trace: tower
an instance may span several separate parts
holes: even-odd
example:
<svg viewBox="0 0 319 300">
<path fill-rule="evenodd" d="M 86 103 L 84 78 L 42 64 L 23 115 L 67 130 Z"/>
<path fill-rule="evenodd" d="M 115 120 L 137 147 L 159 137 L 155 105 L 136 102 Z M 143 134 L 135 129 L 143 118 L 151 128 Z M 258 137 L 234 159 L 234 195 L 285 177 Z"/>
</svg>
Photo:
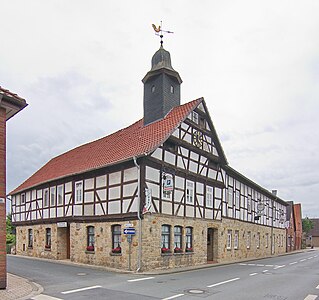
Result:
<svg viewBox="0 0 319 300">
<path fill-rule="evenodd" d="M 152 58 L 152 66 L 150 71 L 145 76 L 142 81 L 144 84 L 144 97 L 143 101 L 144 115 L 144 126 L 164 118 L 173 107 L 180 105 L 180 87 L 182 80 L 178 72 L 174 70 L 171 64 L 171 60 L 170 53 L 164 49 L 161 42 L 160 50 L 156 51 Z"/>
</svg>

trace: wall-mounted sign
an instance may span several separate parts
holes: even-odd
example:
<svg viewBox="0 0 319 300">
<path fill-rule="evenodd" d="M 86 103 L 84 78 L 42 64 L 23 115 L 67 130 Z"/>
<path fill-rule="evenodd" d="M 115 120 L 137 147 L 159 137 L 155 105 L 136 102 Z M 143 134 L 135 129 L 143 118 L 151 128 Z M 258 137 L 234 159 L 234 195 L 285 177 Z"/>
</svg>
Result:
<svg viewBox="0 0 319 300">
<path fill-rule="evenodd" d="M 145 204 L 143 209 L 143 213 L 149 212 L 151 208 L 152 204 L 152 190 L 148 188 L 145 188 Z"/>
<path fill-rule="evenodd" d="M 170 174 L 166 174 L 168 173 L 164 174 L 163 175 L 163 190 L 164 192 L 168 192 L 172 191 L 174 187 L 173 180 L 173 176 Z"/>
<path fill-rule="evenodd" d="M 66 228 L 67 226 L 67 222 L 58 222 L 57 225 L 58 228 Z"/>
</svg>

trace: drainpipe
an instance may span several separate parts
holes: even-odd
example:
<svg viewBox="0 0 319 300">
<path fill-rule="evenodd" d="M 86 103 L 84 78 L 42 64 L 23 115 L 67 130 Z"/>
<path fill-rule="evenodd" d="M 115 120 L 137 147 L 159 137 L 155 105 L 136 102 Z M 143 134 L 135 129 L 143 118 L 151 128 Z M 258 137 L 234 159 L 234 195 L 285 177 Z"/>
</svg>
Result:
<svg viewBox="0 0 319 300">
<path fill-rule="evenodd" d="M 138 263 L 137 267 L 136 272 L 139 272 L 141 268 L 141 264 L 142 248 L 142 222 L 140 210 L 140 202 L 141 204 L 140 197 L 140 165 L 137 164 L 137 162 L 136 157 L 133 157 L 133 159 L 134 163 L 137 168 L 138 184 L 137 189 L 138 203 L 137 208 L 138 206 L 138 212 L 137 214 L 139 222 L 138 227 L 139 232 L 138 251 Z"/>
</svg>

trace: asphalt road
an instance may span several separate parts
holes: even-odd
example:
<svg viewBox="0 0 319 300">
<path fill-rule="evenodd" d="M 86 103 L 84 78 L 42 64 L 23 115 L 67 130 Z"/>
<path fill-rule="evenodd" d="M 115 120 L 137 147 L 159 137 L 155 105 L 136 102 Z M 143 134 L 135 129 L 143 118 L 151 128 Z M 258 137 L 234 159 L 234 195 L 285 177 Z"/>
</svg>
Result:
<svg viewBox="0 0 319 300">
<path fill-rule="evenodd" d="M 234 299 L 253 300 L 259 299 L 284 300 L 315 300 L 319 294 L 319 251 L 311 250 L 306 252 L 265 259 L 208 268 L 184 272 L 161 275 L 148 275 L 115 273 L 78 265 L 66 265 L 44 260 L 31 259 L 12 256 L 8 256 L 8 272 L 27 278 L 43 286 L 44 290 L 43 294 L 34 298 L 36 300 L 52 300 L 63 299 L 67 300 L 96 299 L 114 299 L 118 300 L 125 299 L 176 299 L 180 300 L 189 299 L 225 299 L 230 300 Z"/>
</svg>

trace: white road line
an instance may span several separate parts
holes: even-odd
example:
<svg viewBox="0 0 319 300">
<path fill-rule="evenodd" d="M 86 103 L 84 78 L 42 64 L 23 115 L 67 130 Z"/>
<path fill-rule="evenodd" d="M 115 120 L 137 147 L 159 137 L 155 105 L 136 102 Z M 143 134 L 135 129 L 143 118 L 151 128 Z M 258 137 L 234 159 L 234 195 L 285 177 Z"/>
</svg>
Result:
<svg viewBox="0 0 319 300">
<path fill-rule="evenodd" d="M 255 266 L 257 264 L 248 264 L 248 266 Z"/>
<path fill-rule="evenodd" d="M 161 300 L 167 300 L 174 299 L 185 295 L 183 294 L 176 294 L 178 295 L 174 295 L 170 297 L 164 298 Z"/>
<path fill-rule="evenodd" d="M 302 262 L 306 261 L 306 259 L 301 259 L 300 262 Z"/>
<path fill-rule="evenodd" d="M 72 290 L 61 292 L 63 294 L 69 294 L 83 291 L 88 290 L 99 288 L 101 288 L 101 286 L 97 285 L 96 286 L 92 286 L 78 289 Z"/>
<path fill-rule="evenodd" d="M 274 265 L 265 265 L 265 267 L 274 267 Z"/>
<path fill-rule="evenodd" d="M 259 267 L 264 267 L 266 265 L 260 264 L 255 265 Z"/>
<path fill-rule="evenodd" d="M 313 259 L 313 257 L 309 257 L 308 260 Z"/>
<path fill-rule="evenodd" d="M 228 280 L 214 284 L 208 286 L 206 286 L 210 288 L 211 287 L 219 286 L 220 285 L 235 281 L 241 279 L 239 278 L 235 278 Z"/>
<path fill-rule="evenodd" d="M 280 265 L 282 266 L 279 265 L 273 268 L 275 269 L 273 270 L 285 267 L 287 265 Z"/>
<path fill-rule="evenodd" d="M 265 273 L 269 271 L 270 270 L 264 270 L 261 272 Z"/>
<path fill-rule="evenodd" d="M 319 285 L 315 288 L 318 289 L 319 289 Z"/>
<path fill-rule="evenodd" d="M 297 262 L 292 262 L 288 265 L 293 265 L 299 263 Z"/>
<path fill-rule="evenodd" d="M 244 263 L 239 263 L 239 265 L 246 266 L 248 264 Z"/>
<path fill-rule="evenodd" d="M 135 282 L 147 280 L 154 279 L 154 277 L 145 277 L 144 278 L 140 278 L 128 280 L 126 281 L 130 282 Z"/>
<path fill-rule="evenodd" d="M 62 299 L 54 297 L 49 296 L 47 295 L 41 294 L 36 296 L 30 299 L 34 300 L 62 300 Z"/>
<path fill-rule="evenodd" d="M 304 300 L 315 300 L 318 296 L 317 295 L 313 295 L 309 294 Z"/>
<path fill-rule="evenodd" d="M 313 256 L 316 258 L 318 255 Z"/>
<path fill-rule="evenodd" d="M 253 273 L 249 274 L 249 276 L 254 276 L 258 274 L 259 273 Z"/>
</svg>

